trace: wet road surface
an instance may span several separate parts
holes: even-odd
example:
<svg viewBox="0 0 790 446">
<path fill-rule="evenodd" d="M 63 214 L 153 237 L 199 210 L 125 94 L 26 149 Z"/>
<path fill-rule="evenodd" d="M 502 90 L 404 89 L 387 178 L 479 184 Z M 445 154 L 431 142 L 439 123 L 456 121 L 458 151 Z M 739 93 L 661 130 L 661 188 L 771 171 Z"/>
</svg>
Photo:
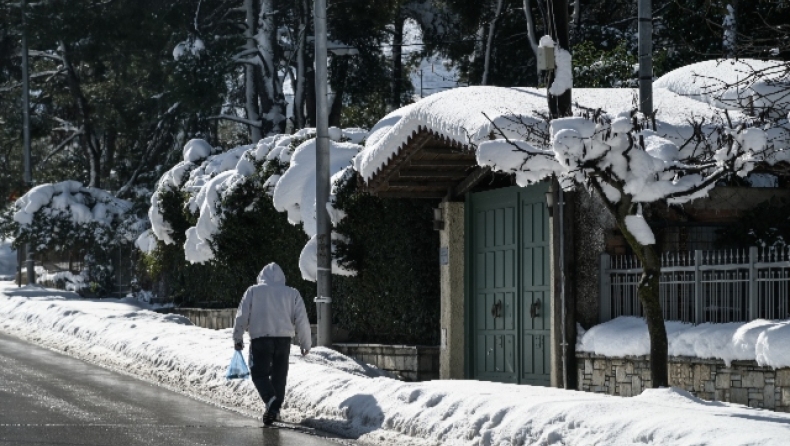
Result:
<svg viewBox="0 0 790 446">
<path fill-rule="evenodd" d="M 0 334 L 0 446 L 55 445 L 61 446 L 82 445 L 120 445 L 127 446 L 146 445 L 301 446 L 338 445 L 344 442 L 287 429 L 265 429 L 260 421 L 204 403 L 133 378 Z"/>
</svg>

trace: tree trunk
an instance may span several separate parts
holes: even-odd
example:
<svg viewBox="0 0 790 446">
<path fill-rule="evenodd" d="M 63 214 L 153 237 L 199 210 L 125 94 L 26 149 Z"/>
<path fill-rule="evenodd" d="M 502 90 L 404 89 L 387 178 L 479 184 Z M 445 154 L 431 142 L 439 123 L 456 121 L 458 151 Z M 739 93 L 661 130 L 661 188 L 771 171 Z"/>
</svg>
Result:
<svg viewBox="0 0 790 446">
<path fill-rule="evenodd" d="M 295 128 L 300 129 L 305 128 L 305 75 L 307 62 L 305 49 L 307 41 L 307 31 L 309 23 L 309 6 L 307 0 L 297 0 L 297 9 L 299 12 L 299 33 L 297 45 L 296 60 L 296 74 L 294 84 L 293 112 Z"/>
<path fill-rule="evenodd" d="M 629 244 L 641 261 L 643 266 L 643 271 L 638 290 L 638 296 L 642 305 L 650 339 L 650 355 L 651 383 L 653 388 L 668 387 L 668 345 L 667 334 L 660 299 L 659 286 L 661 271 L 660 257 L 654 245 L 643 245 L 639 243 L 634 235 L 629 232 L 625 222 L 625 212 L 617 217 L 618 226 Z"/>
<path fill-rule="evenodd" d="M 341 123 L 341 118 L 343 103 L 343 98 L 346 81 L 348 74 L 350 62 L 348 56 L 335 56 L 333 62 L 333 70 L 335 73 L 333 77 L 334 83 L 333 88 L 334 92 L 334 96 L 331 106 L 330 104 L 329 125 L 332 126 L 340 127 Z"/>
<path fill-rule="evenodd" d="M 315 72 L 310 63 L 305 76 L 306 95 L 305 99 L 306 117 L 306 127 L 316 127 L 317 118 L 315 82 Z"/>
<path fill-rule="evenodd" d="M 650 358 L 652 385 L 653 388 L 668 387 L 668 345 L 667 334 L 660 302 L 659 284 L 661 271 L 660 266 L 660 259 L 652 246 L 645 246 L 644 251 L 643 275 L 639 285 L 638 295 L 642 304 L 650 340 Z"/>
<path fill-rule="evenodd" d="M 569 34 L 567 2 L 559 0 L 548 0 L 548 16 L 553 19 L 549 21 L 549 33 L 559 48 L 570 51 L 569 40 Z M 571 90 L 569 89 L 557 96 L 547 93 L 550 114 L 552 118 L 564 117 L 572 115 Z M 551 86 L 554 81 L 555 72 L 551 70 L 547 85 Z"/>
<path fill-rule="evenodd" d="M 528 36 L 530 46 L 536 58 L 538 54 L 538 40 L 536 31 L 535 24 L 532 12 L 531 0 L 523 0 L 523 11 L 524 11 L 527 24 Z"/>
<path fill-rule="evenodd" d="M 102 166 L 102 178 L 109 178 L 113 169 L 115 166 L 115 162 L 117 146 L 117 130 L 111 127 L 106 133 L 104 138 L 105 142 L 103 145 L 104 146 Z"/>
<path fill-rule="evenodd" d="M 392 82 L 390 104 L 392 111 L 401 107 L 401 101 L 403 78 L 402 53 L 404 18 L 399 14 L 395 17 L 392 45 Z"/>
<path fill-rule="evenodd" d="M 493 42 L 496 29 L 496 23 L 501 13 L 503 0 L 497 0 L 493 17 L 489 23 L 488 30 L 488 35 L 484 58 L 484 68 L 482 76 L 481 85 L 487 85 L 490 71 L 490 62 L 492 55 Z"/>
<path fill-rule="evenodd" d="M 256 69 L 255 65 L 249 63 L 245 65 L 245 99 L 246 119 L 253 121 L 260 121 L 257 89 L 258 91 Z M 245 51 L 254 51 L 256 47 L 255 37 L 257 33 L 257 2 L 254 0 L 244 0 L 246 26 L 245 33 Z M 248 128 L 251 141 L 255 143 L 262 138 L 260 126 L 249 125 Z"/>
<path fill-rule="evenodd" d="M 270 132 L 281 133 L 285 131 L 285 102 L 282 87 L 282 81 L 279 76 L 278 67 L 279 59 L 277 37 L 277 9 L 275 0 L 260 0 L 259 28 L 256 37 L 259 52 L 263 87 L 260 91 L 262 122 L 261 134 L 265 134 Z"/>
<path fill-rule="evenodd" d="M 84 151 L 89 163 L 89 187 L 101 187 L 101 145 L 98 140 L 92 118 L 91 107 L 81 88 L 81 82 L 70 58 L 69 48 L 65 42 L 61 41 L 59 44 L 59 50 L 66 73 L 67 82 L 69 90 L 76 104 L 79 111 L 82 129 L 83 133 L 80 139 Z"/>
</svg>

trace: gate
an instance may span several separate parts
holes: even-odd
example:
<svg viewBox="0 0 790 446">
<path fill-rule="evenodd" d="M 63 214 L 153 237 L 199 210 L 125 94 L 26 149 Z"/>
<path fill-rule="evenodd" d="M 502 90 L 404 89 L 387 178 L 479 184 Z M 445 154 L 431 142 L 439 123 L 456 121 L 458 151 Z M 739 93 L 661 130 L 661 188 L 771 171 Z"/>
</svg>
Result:
<svg viewBox="0 0 790 446">
<path fill-rule="evenodd" d="M 469 328 L 471 335 L 470 365 L 473 378 L 500 382 L 550 385 L 550 336 L 549 317 L 550 311 L 549 224 L 545 201 L 546 183 L 525 188 L 515 187 L 472 194 L 466 206 L 469 235 L 466 249 L 470 275 L 470 283 L 467 293 L 470 309 Z"/>
</svg>

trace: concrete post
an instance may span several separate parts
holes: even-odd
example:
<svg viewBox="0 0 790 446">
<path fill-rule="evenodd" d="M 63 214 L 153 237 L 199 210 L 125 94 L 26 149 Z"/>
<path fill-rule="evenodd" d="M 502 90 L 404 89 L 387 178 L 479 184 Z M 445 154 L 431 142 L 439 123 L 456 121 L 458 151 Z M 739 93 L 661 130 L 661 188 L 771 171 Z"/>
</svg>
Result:
<svg viewBox="0 0 790 446">
<path fill-rule="evenodd" d="M 464 373 L 465 345 L 464 339 L 465 327 L 464 315 L 465 309 L 465 279 L 464 275 L 465 265 L 465 253 L 464 202 L 445 202 L 440 204 L 444 223 L 444 229 L 440 231 L 440 250 L 446 250 L 446 255 L 440 255 L 441 311 L 440 379 L 465 379 Z"/>
</svg>

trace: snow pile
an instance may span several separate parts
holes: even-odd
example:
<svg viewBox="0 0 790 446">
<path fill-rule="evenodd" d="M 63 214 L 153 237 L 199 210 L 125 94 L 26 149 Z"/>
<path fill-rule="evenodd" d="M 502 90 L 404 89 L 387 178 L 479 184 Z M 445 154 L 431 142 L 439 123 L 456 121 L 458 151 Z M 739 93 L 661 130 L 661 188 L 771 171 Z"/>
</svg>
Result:
<svg viewBox="0 0 790 446">
<path fill-rule="evenodd" d="M 16 274 L 17 264 L 17 252 L 12 246 L 12 240 L 7 240 L 0 238 L 0 280 L 13 280 Z"/>
<path fill-rule="evenodd" d="M 157 240 L 150 228 L 142 233 L 138 237 L 135 241 L 135 245 L 138 249 L 144 253 L 149 254 L 156 248 L 156 244 Z"/>
<path fill-rule="evenodd" d="M 186 232 L 186 241 L 184 246 L 186 260 L 195 263 L 202 263 L 212 259 L 214 255 L 209 244 L 219 228 L 222 218 L 219 206 L 226 193 L 232 191 L 237 184 L 245 178 L 255 173 L 255 168 L 249 158 L 243 156 L 253 146 L 240 146 L 223 153 L 210 156 L 197 168 L 191 171 L 189 178 L 182 189 L 189 193 L 190 197 L 187 207 L 192 213 L 200 213 L 195 227 L 190 227 Z"/>
<path fill-rule="evenodd" d="M 157 187 L 151 197 L 151 204 L 148 214 L 154 236 L 166 244 L 171 244 L 175 243 L 172 237 L 172 228 L 161 213 L 160 205 L 162 198 L 162 194 L 172 190 L 178 190 L 183 184 L 184 180 L 184 176 L 199 165 L 198 163 L 206 158 L 212 153 L 213 149 L 208 142 L 201 139 L 192 139 L 186 143 L 183 152 L 183 160 L 177 164 L 163 175 L 157 183 Z"/>
<path fill-rule="evenodd" d="M 718 107 L 736 110 L 754 108 L 756 112 L 772 108 L 784 115 L 790 108 L 790 98 L 787 94 L 790 83 L 790 65 L 783 61 L 775 60 L 737 59 L 705 61 L 682 67 L 665 74 L 654 82 L 654 87 L 665 88 L 677 94 Z"/>
<path fill-rule="evenodd" d="M 317 253 L 316 188 L 316 139 L 310 139 L 298 146 L 292 155 L 289 168 L 278 179 L 273 192 L 273 203 L 276 210 L 287 213 L 289 222 L 295 225 L 301 223 L 305 232 L 310 238 L 300 256 L 299 264 L 302 275 L 305 280 L 315 281 L 317 277 Z M 330 184 L 335 184 L 350 173 L 351 161 L 363 147 L 353 143 L 333 140 L 330 143 Z M 327 208 L 333 225 L 338 223 L 344 215 L 332 206 L 333 200 L 331 196 Z M 353 275 L 354 271 L 346 270 L 333 259 L 331 272 L 342 275 Z"/>
<path fill-rule="evenodd" d="M 14 221 L 23 226 L 32 225 L 35 214 L 39 211 L 48 216 L 65 215 L 76 225 L 95 223 L 108 226 L 112 223 L 114 219 L 122 216 L 131 209 L 131 203 L 117 198 L 105 191 L 97 188 L 83 186 L 79 181 L 65 181 L 58 183 L 47 183 L 39 185 L 33 188 L 15 202 Z"/>
<path fill-rule="evenodd" d="M 573 82 L 573 71 L 572 56 L 567 50 L 555 45 L 555 43 L 549 35 L 543 35 L 539 42 L 539 47 L 554 48 L 554 56 L 555 62 L 554 75 L 554 79 L 549 89 L 549 93 L 554 96 L 560 96 L 568 90 L 572 88 Z"/>
<path fill-rule="evenodd" d="M 641 214 L 631 215 L 625 217 L 625 223 L 630 233 L 633 234 L 639 243 L 646 246 L 655 244 L 655 236 L 647 222 Z"/>
<path fill-rule="evenodd" d="M 669 345 L 669 355 L 721 359 L 729 366 L 734 360 L 755 360 L 759 365 L 777 368 L 790 367 L 790 320 L 778 321 L 757 320 L 747 323 L 726 323 L 716 324 L 708 323 L 696 325 L 674 321 L 665 321 Z M 587 352 L 612 357 L 649 355 L 650 343 L 645 319 L 630 316 L 617 318 L 596 326 L 585 332 L 577 346 L 577 351 Z"/>
<path fill-rule="evenodd" d="M 190 57 L 199 58 L 201 53 L 205 50 L 205 43 L 199 38 L 195 38 L 180 42 L 175 46 L 172 53 L 173 57 L 176 61 L 188 56 Z"/>
<path fill-rule="evenodd" d="M 35 267 L 38 283 L 47 284 L 55 284 L 58 288 L 62 288 L 68 291 L 79 292 L 89 286 L 86 282 L 86 274 L 83 272 L 79 274 L 75 274 L 70 271 L 49 271 L 41 267 Z"/>
<path fill-rule="evenodd" d="M 397 445 L 471 444 L 496 446 L 561 444 L 568 445 L 615 444 L 720 445 L 724 444 L 783 445 L 790 434 L 790 416 L 731 404 L 704 402 L 679 389 L 647 390 L 639 397 L 625 398 L 551 388 L 456 380 L 407 383 L 378 376 L 377 370 L 357 363 L 333 351 L 317 348 L 303 359 L 293 347 L 285 403 L 281 415 L 285 419 L 358 439 L 360 444 Z M 153 313 L 135 300 L 79 300 L 66 293 L 27 287 L 17 290 L 6 283 L 0 285 L 0 330 L 225 406 L 240 409 L 259 417 L 264 407 L 250 380 L 226 381 L 223 375 L 233 353 L 230 329 L 217 331 L 193 327 L 183 317 Z"/>
<path fill-rule="evenodd" d="M 184 160 L 162 176 L 152 197 L 149 217 L 152 223 L 151 234 L 143 233 L 135 244 L 141 251 L 148 252 L 155 247 L 157 239 L 169 244 L 173 244 L 172 229 L 161 214 L 159 206 L 162 194 L 170 190 L 179 190 L 188 196 L 187 210 L 198 216 L 196 225 L 187 229 L 184 248 L 186 260 L 195 263 L 207 262 L 215 257 L 211 247 L 214 236 L 220 229 L 223 218 L 222 202 L 247 180 L 261 181 L 263 188 L 269 192 L 278 211 L 287 213 L 289 221 L 294 225 L 302 223 L 306 234 L 311 238 L 300 256 L 300 268 L 305 279 L 315 280 L 316 259 L 315 180 L 315 129 L 303 129 L 292 135 L 274 135 L 263 139 L 256 145 L 240 146 L 221 153 L 211 155 L 213 149 L 204 140 L 190 140 L 184 148 Z M 359 144 L 367 138 L 369 132 L 356 128 L 341 129 L 332 127 L 330 131 L 330 167 L 333 183 L 350 174 L 348 170 L 352 159 L 363 148 Z M 328 207 L 333 223 L 337 223 L 344 216 L 329 203 Z M 334 263 L 333 270 L 336 274 L 354 274 Z M 265 171 L 268 176 L 251 178 Z"/>
</svg>

